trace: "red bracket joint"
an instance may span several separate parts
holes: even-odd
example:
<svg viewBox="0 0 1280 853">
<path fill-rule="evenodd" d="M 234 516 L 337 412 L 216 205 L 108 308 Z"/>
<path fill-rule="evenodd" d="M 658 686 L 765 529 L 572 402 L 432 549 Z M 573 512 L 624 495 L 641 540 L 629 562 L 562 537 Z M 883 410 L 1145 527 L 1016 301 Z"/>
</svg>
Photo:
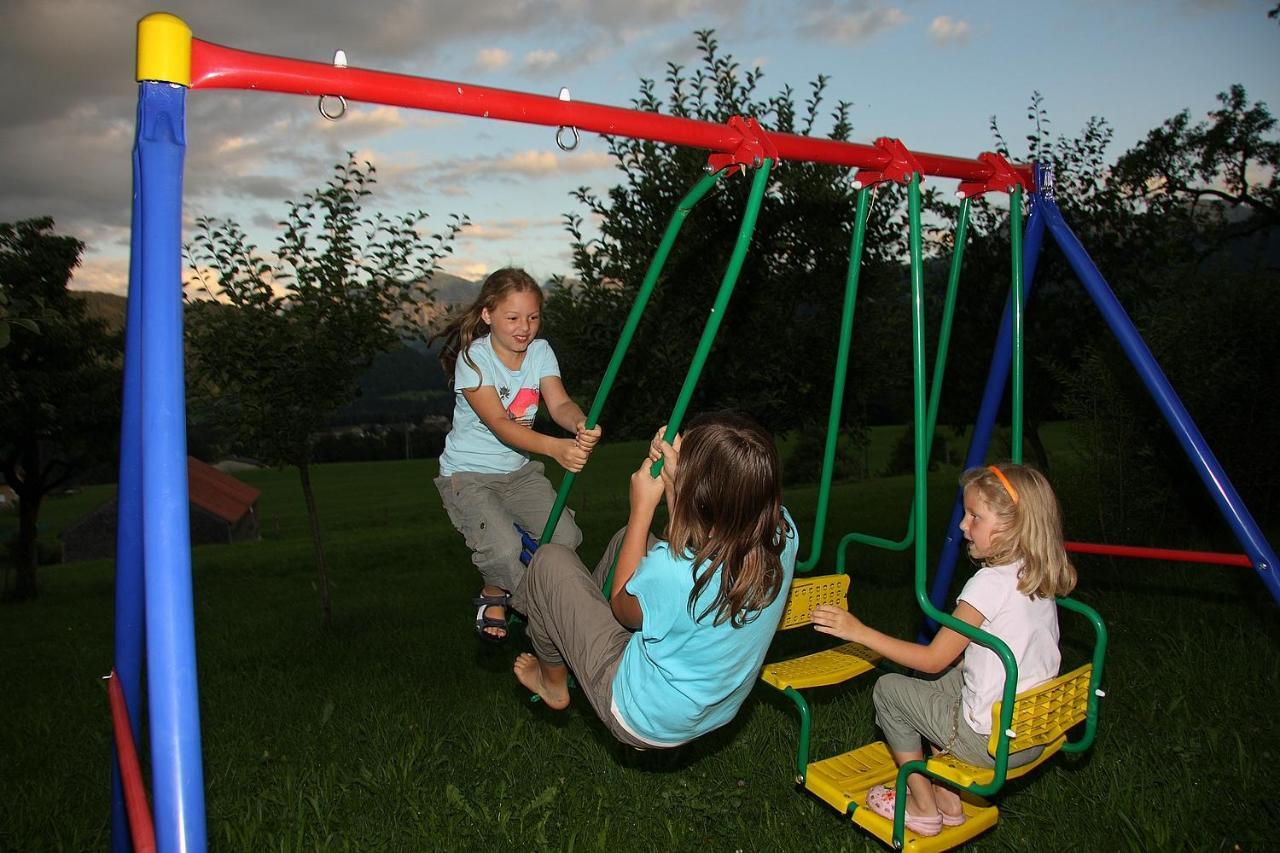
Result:
<svg viewBox="0 0 1280 853">
<path fill-rule="evenodd" d="M 854 177 L 853 185 L 855 189 L 874 186 L 884 182 L 892 182 L 909 183 L 914 173 L 918 173 L 923 176 L 925 172 L 913 155 L 898 138 L 883 137 L 875 140 L 874 145 L 887 156 L 887 160 L 878 167 L 859 169 Z"/>
<path fill-rule="evenodd" d="M 716 172 L 729 167 L 731 173 L 750 167 L 755 168 L 760 167 L 764 158 L 769 158 L 776 165 L 779 159 L 778 151 L 770 138 L 755 119 L 736 116 L 729 118 L 728 126 L 740 136 L 736 148 L 733 152 L 717 152 L 708 157 L 708 171 Z"/>
<path fill-rule="evenodd" d="M 1016 186 L 1021 185 L 1026 191 L 1034 190 L 1023 175 L 1014 169 L 1003 156 L 990 152 L 983 152 L 978 156 L 978 160 L 988 165 L 993 173 L 984 181 L 969 181 L 960 183 L 956 194 L 960 199 L 975 198 L 987 192 L 1002 192 L 1011 194 Z"/>
</svg>

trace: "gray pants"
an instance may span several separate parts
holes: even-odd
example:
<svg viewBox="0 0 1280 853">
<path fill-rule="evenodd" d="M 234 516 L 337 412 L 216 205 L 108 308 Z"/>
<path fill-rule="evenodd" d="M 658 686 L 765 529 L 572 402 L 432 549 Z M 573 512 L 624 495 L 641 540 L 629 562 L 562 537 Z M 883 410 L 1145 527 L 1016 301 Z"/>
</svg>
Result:
<svg viewBox="0 0 1280 853">
<path fill-rule="evenodd" d="M 975 732 L 964 719 L 961 701 L 963 674 L 960 666 L 956 666 L 934 679 L 915 678 L 897 674 L 886 674 L 876 682 L 873 695 L 877 723 L 884 733 L 886 743 L 895 752 L 915 752 L 923 750 L 922 737 L 965 762 L 982 767 L 994 767 L 994 759 L 987 751 L 988 736 Z M 1043 751 L 1042 746 L 1010 753 L 1008 767 L 1018 767 L 1033 760 Z"/>
<path fill-rule="evenodd" d="M 512 523 L 518 522 L 536 538 L 540 537 L 556 496 L 540 462 L 531 461 L 510 474 L 488 474 L 461 472 L 435 478 L 435 483 L 452 524 L 464 535 L 467 545 L 473 552 L 472 559 L 487 584 L 508 591 L 514 590 L 525 575 L 525 566 L 520 562 L 521 540 Z M 566 508 L 558 522 L 551 541 L 575 550 L 581 542 L 582 535 L 574 520 L 572 511 Z"/>
<path fill-rule="evenodd" d="M 538 549 L 521 584 L 515 590 L 512 603 L 528 620 L 526 633 L 539 660 L 550 665 L 566 665 L 573 671 L 576 681 L 598 716 L 615 738 L 626 745 L 642 749 L 654 748 L 624 729 L 612 713 L 612 682 L 632 633 L 617 621 L 601 587 L 620 549 L 625 527 L 613 537 L 592 575 L 573 551 L 550 543 Z M 656 539 L 650 534 L 648 545 L 652 547 Z"/>
</svg>

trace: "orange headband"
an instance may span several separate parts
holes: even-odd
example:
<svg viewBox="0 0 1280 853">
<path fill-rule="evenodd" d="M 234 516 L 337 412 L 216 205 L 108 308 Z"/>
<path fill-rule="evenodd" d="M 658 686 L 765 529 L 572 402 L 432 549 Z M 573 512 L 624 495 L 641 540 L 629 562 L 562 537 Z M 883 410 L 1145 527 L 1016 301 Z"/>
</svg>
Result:
<svg viewBox="0 0 1280 853">
<path fill-rule="evenodd" d="M 1019 497 L 1017 491 L 1003 472 L 996 465 L 988 465 L 988 470 L 992 472 L 1001 483 L 1015 505 L 1019 503 Z"/>
</svg>

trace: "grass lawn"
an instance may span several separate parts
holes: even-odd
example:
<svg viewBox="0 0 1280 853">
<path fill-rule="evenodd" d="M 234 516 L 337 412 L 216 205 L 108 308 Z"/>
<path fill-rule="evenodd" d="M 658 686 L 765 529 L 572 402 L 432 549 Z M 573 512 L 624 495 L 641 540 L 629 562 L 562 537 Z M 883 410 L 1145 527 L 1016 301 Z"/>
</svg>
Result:
<svg viewBox="0 0 1280 853">
<path fill-rule="evenodd" d="M 638 753 L 616 745 L 579 694 L 564 714 L 530 703 L 509 672 L 524 637 L 498 647 L 478 644 L 471 628 L 479 579 L 430 482 L 435 461 L 318 465 L 314 475 L 331 567 L 335 626 L 322 631 L 300 492 L 294 472 L 260 472 L 243 477 L 261 489 L 262 542 L 195 549 L 194 564 L 208 831 L 213 850 L 470 850 L 482 848 L 581 850 L 881 850 L 855 826 L 792 785 L 795 721 L 791 704 L 761 685 L 728 728 L 671 754 Z M 973 850 L 1268 849 L 1280 827 L 1276 796 L 1280 740 L 1273 718 L 1280 694 L 1280 645 L 1275 605 L 1248 570 L 1125 563 L 1082 557 L 1079 596 L 1102 612 L 1113 634 L 1096 749 L 1082 758 L 1062 757 L 1002 793 L 1000 825 L 971 845 Z M 0 804 L 0 850 L 102 850 L 108 846 L 109 717 L 103 676 L 111 662 L 112 567 L 105 561 L 42 568 L 40 600 L 0 608 Z M 909 637 L 917 627 L 910 556 L 859 549 L 851 553 L 852 609 L 872 625 Z M 642 445 L 603 446 L 570 500 L 586 536 L 581 556 L 593 561 L 626 514 L 624 480 Z M 850 528 L 897 538 L 905 528 L 911 480 L 901 477 L 836 486 L 821 571 L 831 570 L 835 541 Z M 824 757 L 874 740 L 869 679 L 814 694 L 814 757 Z M 41 526 L 53 532 L 112 492 L 107 488 L 49 502 Z M 818 490 L 803 487 L 787 492 L 807 556 Z M 1082 660 L 1090 636 L 1086 627 L 1064 612 L 1064 669 Z M 931 476 L 931 532 L 949 510 L 956 470 Z M 806 629 L 780 637 L 771 654 L 781 657 L 824 642 Z"/>
</svg>

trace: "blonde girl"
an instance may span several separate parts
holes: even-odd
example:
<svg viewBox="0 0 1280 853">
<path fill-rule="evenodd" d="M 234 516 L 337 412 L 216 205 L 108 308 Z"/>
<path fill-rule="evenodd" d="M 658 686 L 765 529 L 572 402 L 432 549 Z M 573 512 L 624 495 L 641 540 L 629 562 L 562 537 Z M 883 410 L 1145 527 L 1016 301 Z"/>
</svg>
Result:
<svg viewBox="0 0 1280 853">
<path fill-rule="evenodd" d="M 556 710 L 568 706 L 567 678 L 569 669 L 605 726 L 619 742 L 642 749 L 675 747 L 730 722 L 749 693 L 778 624 L 793 573 L 798 544 L 795 527 L 782 505 L 778 455 L 770 435 L 753 422 L 729 412 L 694 421 L 672 445 L 662 441 L 662 428 L 630 481 L 629 522 L 613 539 L 592 575 L 572 551 L 550 545 L 539 548 L 512 603 L 529 618 L 528 632 L 535 654 L 520 654 L 514 666 L 516 678 Z M 656 508 L 665 499 L 670 513 L 664 541 L 650 534 Z M 607 598 L 600 588 L 615 557 L 617 564 Z M 651 461 L 665 460 L 660 479 L 650 476 Z"/>
<path fill-rule="evenodd" d="M 550 457 L 568 471 L 580 472 L 601 435 L 600 426 L 586 430 L 584 413 L 566 392 L 554 352 L 546 341 L 539 338 L 543 293 L 534 280 L 523 270 L 505 267 L 489 275 L 472 305 L 449 321 L 440 336 L 444 342 L 440 356 L 446 375 L 451 376 L 455 399 L 452 425 L 439 461 L 441 474 L 434 481 L 452 523 L 464 536 L 485 584 L 475 601 L 475 631 L 481 639 L 496 643 L 506 639 L 509 595 L 524 575 L 517 522 L 539 537 L 556 497 L 541 462 L 529 460 L 531 452 Z M 570 511 L 562 515 L 551 540 L 573 549 L 582 538 Z M 542 403 L 554 422 L 575 436 L 557 439 L 532 430 L 534 419 Z"/>
<path fill-rule="evenodd" d="M 1018 668 L 1019 693 L 1057 677 L 1060 660 L 1056 597 L 1072 591 L 1077 577 L 1064 549 L 1060 509 L 1049 482 L 1038 471 L 1020 464 L 1006 463 L 967 470 L 961 477 L 965 513 L 960 526 L 978 570 L 961 591 L 953 617 L 1001 638 L 1013 652 Z M 942 676 L 927 680 L 894 674 L 882 676 L 872 692 L 878 723 L 898 765 L 923 758 L 922 736 L 931 742 L 934 754 L 944 750 L 967 762 L 989 768 L 995 763 L 986 749 L 992 726 L 992 706 L 1002 695 L 1005 671 L 996 653 L 943 626 L 928 646 L 894 638 L 873 629 L 841 609 L 822 605 L 812 613 L 815 630 L 867 646 L 908 669 Z M 907 826 L 919 835 L 937 835 L 942 827 L 962 824 L 965 819 L 959 794 L 917 773 L 908 777 Z M 895 790 L 878 785 L 867 794 L 867 805 L 878 814 L 893 819 Z M 1009 767 L 1017 767 L 1037 758 L 1040 747 L 1010 754 Z"/>
</svg>

